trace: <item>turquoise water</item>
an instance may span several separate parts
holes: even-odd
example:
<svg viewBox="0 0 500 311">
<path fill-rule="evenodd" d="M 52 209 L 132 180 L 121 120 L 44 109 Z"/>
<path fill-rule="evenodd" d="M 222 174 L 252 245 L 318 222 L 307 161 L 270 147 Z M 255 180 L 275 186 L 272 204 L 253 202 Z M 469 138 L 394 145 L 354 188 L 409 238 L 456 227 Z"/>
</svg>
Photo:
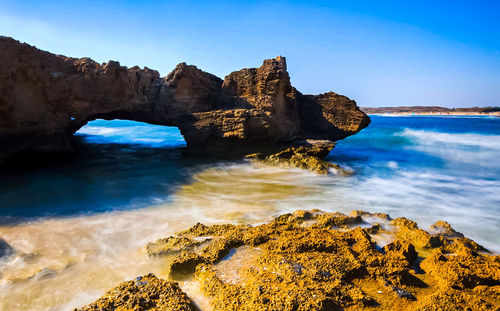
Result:
<svg viewBox="0 0 500 311">
<path fill-rule="evenodd" d="M 426 226 L 438 219 L 446 220 L 492 247 L 500 250 L 500 118 L 480 117 L 371 116 L 372 122 L 369 127 L 358 134 L 341 141 L 327 159 L 354 169 L 356 174 L 349 178 L 308 176 L 308 182 L 320 187 L 324 195 L 280 203 L 283 209 L 297 209 L 299 203 L 305 208 L 318 208 L 346 211 L 361 209 L 388 212 L 392 215 L 414 218 Z M 63 155 L 51 161 L 44 160 L 29 166 L 2 168 L 0 184 L 0 224 L 19 223 L 39 218 L 66 217 L 119 210 L 137 209 L 169 201 L 178 187 L 190 183 L 194 174 L 208 167 L 251 166 L 246 161 L 218 162 L 209 159 L 184 157 L 181 149 L 186 144 L 177 128 L 157 126 L 122 120 L 109 121 L 96 120 L 81 129 L 76 136 L 79 153 L 74 155 Z"/>
<path fill-rule="evenodd" d="M 468 236 L 475 238 L 496 251 L 500 251 L 500 117 L 445 117 L 403 116 L 399 117 L 371 116 L 372 124 L 359 134 L 340 142 L 335 150 L 329 156 L 329 160 L 354 168 L 357 173 L 356 177 L 337 184 L 337 188 L 330 192 L 342 197 L 344 208 L 351 209 L 357 208 L 387 212 L 393 216 L 403 216 L 416 220 L 423 228 L 439 219 L 445 220 Z M 342 192 L 347 193 L 351 196 L 347 198 Z"/>
<path fill-rule="evenodd" d="M 263 223 L 280 214 L 300 209 L 318 209 L 348 213 L 354 209 L 389 213 L 393 218 L 403 216 L 416 221 L 424 229 L 438 220 L 448 221 L 454 228 L 495 252 L 500 252 L 500 124 L 500 118 L 444 117 L 396 117 L 372 116 L 372 125 L 358 134 L 339 142 L 327 159 L 354 170 L 354 175 L 348 177 L 332 174 L 325 176 L 298 169 L 257 166 L 245 160 L 222 161 L 197 157 L 188 157 L 183 154 L 184 140 L 177 129 L 125 121 L 93 121 L 83 128 L 74 137 L 78 153 L 30 157 L 0 168 L 0 236 L 13 250 L 10 255 L 0 258 L 0 310 L 69 310 L 89 303 L 120 282 L 151 272 L 166 278 L 164 262 L 144 255 L 143 248 L 146 243 L 187 228 L 199 221 L 207 224 L 222 223 Z M 196 290 L 184 283 L 183 288 L 197 298 Z"/>
<path fill-rule="evenodd" d="M 166 201 L 177 185 L 188 180 L 192 169 L 197 166 L 196 160 L 183 157 L 181 148 L 185 146 L 185 141 L 177 128 L 151 125 L 131 121 L 117 120 L 112 121 L 96 120 L 79 131 L 75 137 L 78 153 L 57 155 L 55 159 L 45 159 L 24 161 L 18 165 L 5 167 L 0 172 L 0 224 L 23 221 L 41 217 L 73 216 L 83 214 L 145 207 L 151 204 Z"/>
</svg>

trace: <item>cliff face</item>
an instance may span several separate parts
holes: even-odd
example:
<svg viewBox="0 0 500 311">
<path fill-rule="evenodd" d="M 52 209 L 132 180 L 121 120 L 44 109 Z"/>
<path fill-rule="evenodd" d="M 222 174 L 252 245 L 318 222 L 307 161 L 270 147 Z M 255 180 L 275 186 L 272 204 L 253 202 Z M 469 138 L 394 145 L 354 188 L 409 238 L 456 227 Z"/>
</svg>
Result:
<svg viewBox="0 0 500 311">
<path fill-rule="evenodd" d="M 158 72 L 147 68 L 141 69 L 137 67 L 127 68 L 114 61 L 99 64 L 88 58 L 77 59 L 49 53 L 7 37 L 0 37 L 0 158 L 28 149 L 42 151 L 58 151 L 71 150 L 70 139 L 74 133 L 88 122 L 97 118 L 110 119 L 125 119 L 178 127 L 190 148 L 197 151 L 228 151 L 237 146 L 264 146 L 290 142 L 297 139 L 309 138 L 337 140 L 356 133 L 369 124 L 369 119 L 349 98 L 333 93 L 328 93 L 315 96 L 303 95 L 291 86 L 284 56 L 266 60 L 260 68 L 245 69 L 231 73 L 224 80 L 184 63 L 180 64 L 166 77 L 160 77 Z"/>
</svg>

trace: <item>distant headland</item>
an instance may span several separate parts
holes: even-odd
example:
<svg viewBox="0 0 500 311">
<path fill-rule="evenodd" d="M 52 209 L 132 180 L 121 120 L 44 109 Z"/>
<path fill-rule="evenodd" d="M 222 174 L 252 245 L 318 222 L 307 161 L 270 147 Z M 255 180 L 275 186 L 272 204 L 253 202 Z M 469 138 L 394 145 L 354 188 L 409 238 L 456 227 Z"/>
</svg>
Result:
<svg viewBox="0 0 500 311">
<path fill-rule="evenodd" d="M 361 110 L 367 114 L 385 114 L 408 115 L 458 115 L 456 116 L 465 115 L 463 116 L 472 115 L 491 115 L 500 116 L 500 107 L 481 107 L 459 108 L 449 108 L 437 106 L 401 106 L 397 107 L 362 107 Z"/>
</svg>

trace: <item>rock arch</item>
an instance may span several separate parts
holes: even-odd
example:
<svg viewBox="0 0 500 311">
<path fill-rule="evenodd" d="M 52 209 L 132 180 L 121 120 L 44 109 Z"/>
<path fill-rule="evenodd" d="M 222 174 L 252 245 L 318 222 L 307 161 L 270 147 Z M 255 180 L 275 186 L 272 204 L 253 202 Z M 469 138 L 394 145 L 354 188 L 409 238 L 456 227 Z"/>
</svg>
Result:
<svg viewBox="0 0 500 311">
<path fill-rule="evenodd" d="M 235 71 L 223 79 L 181 62 L 167 77 L 161 77 L 157 71 L 138 67 L 127 68 L 114 61 L 100 64 L 88 58 L 77 59 L 49 53 L 7 37 L 0 37 L 0 158 L 25 150 L 54 151 L 71 150 L 69 138 L 80 128 L 92 119 L 126 119 L 154 124 L 178 127 L 185 139 L 190 150 L 201 152 L 251 151 L 259 146 L 287 144 L 294 140 L 306 138 L 337 140 L 356 133 L 369 124 L 369 119 L 349 98 L 331 92 L 319 95 L 304 95 L 291 86 L 284 56 L 265 60 L 261 67 Z"/>
</svg>

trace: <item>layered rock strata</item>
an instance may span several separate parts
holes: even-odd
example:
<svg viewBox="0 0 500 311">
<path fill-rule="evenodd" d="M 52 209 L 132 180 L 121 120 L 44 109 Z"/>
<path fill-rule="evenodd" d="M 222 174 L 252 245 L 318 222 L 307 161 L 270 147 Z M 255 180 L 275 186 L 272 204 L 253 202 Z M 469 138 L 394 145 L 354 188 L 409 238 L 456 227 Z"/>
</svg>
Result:
<svg viewBox="0 0 500 311">
<path fill-rule="evenodd" d="M 148 244 L 146 249 L 149 256 L 169 256 L 170 278 L 179 279 L 193 278 L 209 301 L 213 310 L 470 310 L 500 310 L 500 256 L 491 254 L 479 245 L 456 231 L 446 222 L 439 221 L 427 231 L 421 229 L 412 221 L 405 218 L 390 219 L 389 215 L 356 211 L 348 215 L 313 210 L 296 212 L 279 216 L 269 223 L 253 227 L 245 225 L 208 225 L 198 224 L 173 236 Z M 134 305 L 130 305 L 130 309 L 145 310 Z"/>
<path fill-rule="evenodd" d="M 173 71 L 165 77 L 161 77 L 157 71 L 138 67 L 127 68 L 114 61 L 100 64 L 88 58 L 73 58 L 49 53 L 7 37 L 0 37 L 0 158 L 25 150 L 48 151 L 60 151 L 71 150 L 70 138 L 80 128 L 93 119 L 126 119 L 162 125 L 179 127 L 191 151 L 227 153 L 231 151 L 242 153 L 256 151 L 261 147 L 289 145 L 290 141 L 307 138 L 337 140 L 356 133 L 368 125 L 370 120 L 356 105 L 354 101 L 332 92 L 315 96 L 302 94 L 291 85 L 284 56 L 265 60 L 261 67 L 241 70 L 229 74 L 224 80 L 185 63 L 178 64 Z"/>
</svg>

